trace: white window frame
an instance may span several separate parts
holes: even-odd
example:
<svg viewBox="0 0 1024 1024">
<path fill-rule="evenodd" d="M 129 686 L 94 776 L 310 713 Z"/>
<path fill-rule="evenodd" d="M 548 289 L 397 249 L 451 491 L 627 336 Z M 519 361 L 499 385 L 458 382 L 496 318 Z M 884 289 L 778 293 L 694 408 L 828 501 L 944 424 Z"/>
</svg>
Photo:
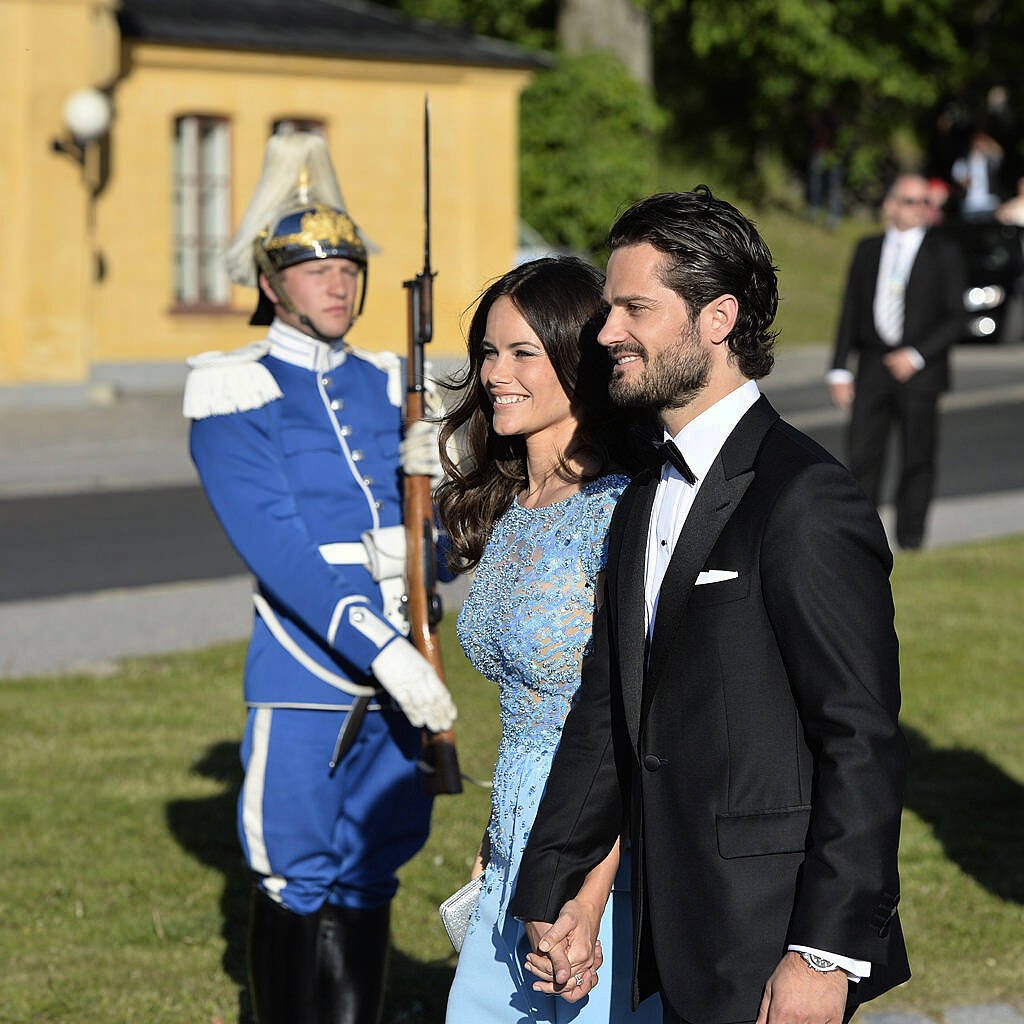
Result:
<svg viewBox="0 0 1024 1024">
<path fill-rule="evenodd" d="M 174 220 L 173 254 L 174 300 L 179 307 L 226 307 L 230 301 L 230 282 L 224 264 L 224 254 L 229 243 L 231 211 L 231 173 L 230 122 L 227 118 L 197 114 L 178 116 L 175 122 L 172 195 Z"/>
</svg>

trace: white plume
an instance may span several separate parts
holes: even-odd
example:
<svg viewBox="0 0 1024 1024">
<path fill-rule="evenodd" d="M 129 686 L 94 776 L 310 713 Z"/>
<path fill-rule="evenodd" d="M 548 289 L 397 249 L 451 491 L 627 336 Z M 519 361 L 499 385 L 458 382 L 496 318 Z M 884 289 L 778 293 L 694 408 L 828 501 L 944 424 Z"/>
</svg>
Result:
<svg viewBox="0 0 1024 1024">
<path fill-rule="evenodd" d="M 260 181 L 225 256 L 225 261 L 229 277 L 238 284 L 253 287 L 257 285 L 252 243 L 259 234 L 273 225 L 288 211 L 302 205 L 322 203 L 347 213 L 346 208 L 325 141 L 320 135 L 308 132 L 294 132 L 286 134 L 275 134 L 268 139 Z M 304 167 L 306 172 L 305 188 L 300 194 L 300 177 Z M 360 236 L 369 251 L 375 250 L 360 230 Z"/>
</svg>

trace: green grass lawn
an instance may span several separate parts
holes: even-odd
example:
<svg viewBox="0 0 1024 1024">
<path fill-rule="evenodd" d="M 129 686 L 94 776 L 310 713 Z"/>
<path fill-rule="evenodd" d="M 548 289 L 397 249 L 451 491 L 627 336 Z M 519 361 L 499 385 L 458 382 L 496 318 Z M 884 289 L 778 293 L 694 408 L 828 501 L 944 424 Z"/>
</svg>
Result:
<svg viewBox="0 0 1024 1024">
<path fill-rule="evenodd" d="M 69 677 L 0 683 L 0 824 L 4 882 L 0 890 L 0 1022 L 230 1024 L 244 1011 L 244 958 L 247 882 L 234 835 L 234 802 L 240 780 L 236 751 L 243 717 L 239 691 L 243 649 L 236 645 L 193 654 L 128 662 L 111 678 Z M 1023 538 L 899 558 L 894 576 L 904 671 L 905 721 L 914 754 L 903 840 L 903 915 L 916 978 L 874 1006 L 932 1011 L 953 1004 L 1007 999 L 1024 1006 L 1024 715 L 1021 581 L 1024 576 Z M 465 795 L 438 801 L 432 835 L 423 853 L 405 869 L 395 912 L 394 952 L 386 1022 L 440 1022 L 454 960 L 434 908 L 466 878 L 488 811 L 488 793 L 470 786 Z M 459 731 L 463 770 L 481 778 L 490 773 L 498 733 L 496 692 L 476 678 L 456 650 L 450 618 L 443 630 L 450 680 L 461 710 Z"/>
</svg>

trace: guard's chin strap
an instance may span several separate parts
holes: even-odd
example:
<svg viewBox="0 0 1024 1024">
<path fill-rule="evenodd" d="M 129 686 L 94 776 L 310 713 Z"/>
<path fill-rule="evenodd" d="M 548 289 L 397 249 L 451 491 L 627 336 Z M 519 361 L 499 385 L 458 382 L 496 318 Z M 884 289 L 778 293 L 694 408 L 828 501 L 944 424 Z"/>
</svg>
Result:
<svg viewBox="0 0 1024 1024">
<path fill-rule="evenodd" d="M 278 272 L 264 255 L 257 251 L 256 261 L 258 268 L 266 277 L 280 304 L 285 310 L 295 316 L 308 331 L 320 341 L 330 344 L 338 341 L 340 337 L 327 335 L 321 332 L 309 316 L 299 311 L 289 295 Z M 349 325 L 349 330 L 361 315 L 365 304 L 368 273 L 368 267 L 362 267 L 362 289 L 358 308 Z"/>
<path fill-rule="evenodd" d="M 269 260 L 263 270 L 281 306 L 288 312 L 295 316 L 308 332 L 321 341 L 327 343 L 333 343 L 339 339 L 336 337 L 331 337 L 321 332 L 309 316 L 300 312 L 290 297 L 278 272 L 269 266 Z"/>
<path fill-rule="evenodd" d="M 338 341 L 340 337 L 333 337 L 326 335 L 318 329 L 310 318 L 304 314 L 299 314 L 294 309 L 290 310 L 295 313 L 301 323 L 310 333 L 323 342 L 328 343 L 334 343 Z M 355 317 L 352 322 L 354 325 Z"/>
</svg>

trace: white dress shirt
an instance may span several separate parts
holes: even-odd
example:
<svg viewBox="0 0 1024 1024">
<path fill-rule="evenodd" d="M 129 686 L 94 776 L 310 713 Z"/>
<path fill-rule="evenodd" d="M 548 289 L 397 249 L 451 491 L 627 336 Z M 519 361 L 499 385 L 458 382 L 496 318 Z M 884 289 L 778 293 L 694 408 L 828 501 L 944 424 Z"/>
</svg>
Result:
<svg viewBox="0 0 1024 1024">
<path fill-rule="evenodd" d="M 743 416 L 761 395 L 756 381 L 748 381 L 721 399 L 685 426 L 673 439 L 697 479 L 693 486 L 687 483 L 676 468 L 669 463 L 664 465 L 654 501 L 648 535 L 645 568 L 645 599 L 648 640 L 652 635 L 661 585 L 681 530 L 702 482 L 725 442 Z"/>
<path fill-rule="evenodd" d="M 695 418 L 672 438 L 696 477 L 696 482 L 690 485 L 670 462 L 664 465 L 654 500 L 649 527 L 645 560 L 645 605 L 648 646 L 652 637 L 662 583 L 680 534 L 702 482 L 726 441 L 744 415 L 761 396 L 757 382 L 751 380 L 738 387 Z M 790 949 L 812 953 L 838 964 L 852 981 L 858 981 L 869 976 L 872 964 L 809 947 L 793 945 Z"/>
<path fill-rule="evenodd" d="M 883 341 L 891 347 L 897 347 L 902 339 L 902 331 L 894 335 L 887 330 L 884 313 L 887 299 L 894 290 L 905 296 L 906 285 L 925 234 L 924 227 L 913 228 L 903 231 L 891 227 L 886 230 L 882 246 L 874 296 L 873 313 L 875 327 Z"/>
</svg>

